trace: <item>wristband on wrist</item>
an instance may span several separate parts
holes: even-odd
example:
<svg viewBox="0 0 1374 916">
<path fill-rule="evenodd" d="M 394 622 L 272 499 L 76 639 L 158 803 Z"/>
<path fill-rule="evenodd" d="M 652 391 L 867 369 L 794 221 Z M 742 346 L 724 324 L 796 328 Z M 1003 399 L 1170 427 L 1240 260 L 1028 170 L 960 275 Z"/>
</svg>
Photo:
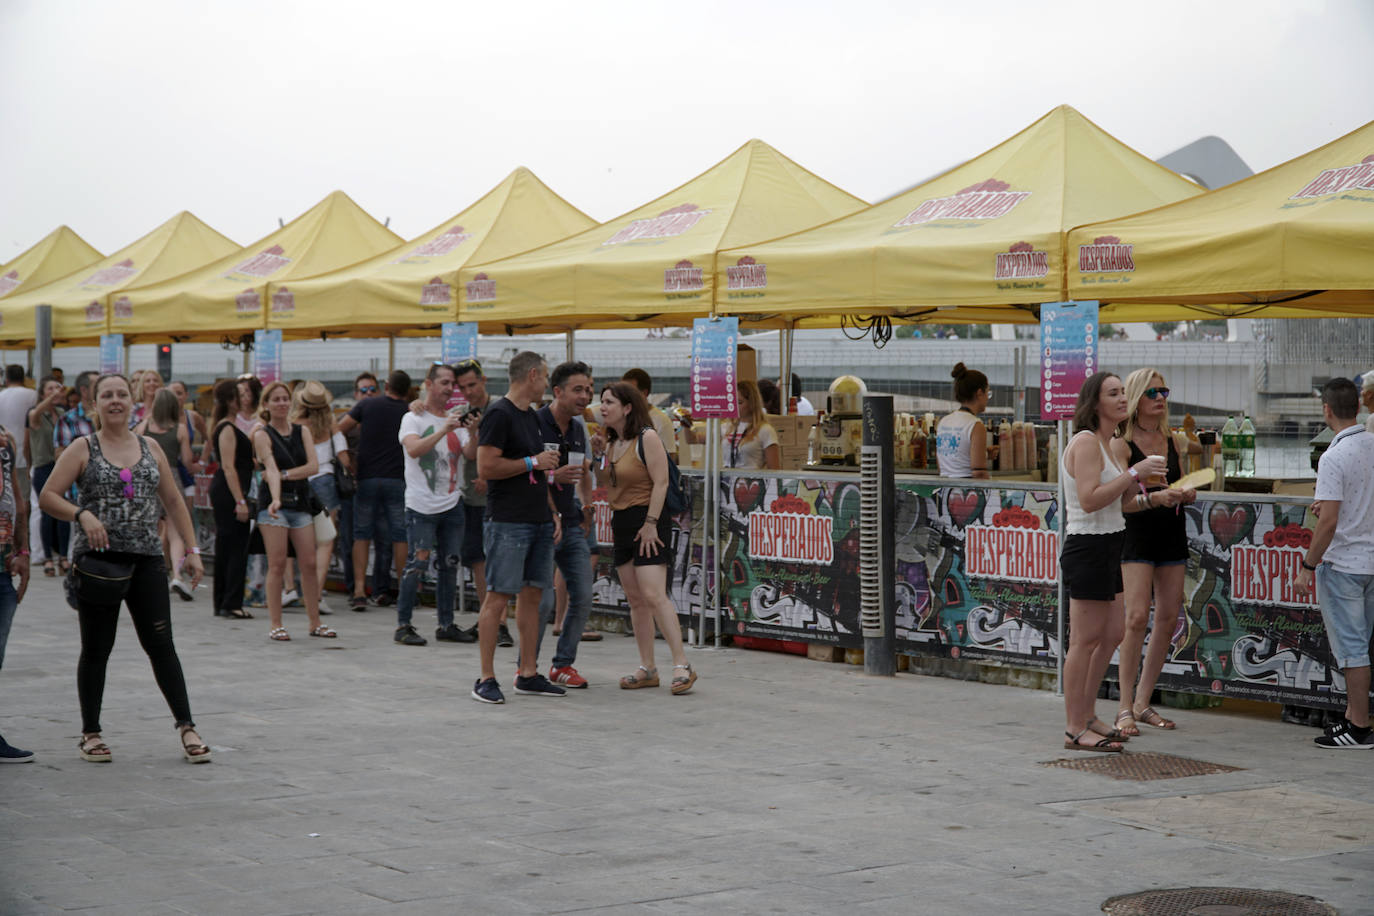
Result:
<svg viewBox="0 0 1374 916">
<path fill-rule="evenodd" d="M 533 471 L 535 464 L 533 457 L 527 456 L 523 458 L 527 471 Z"/>
<path fill-rule="evenodd" d="M 199 546 L 194 546 L 189 549 L 188 553 L 195 555 L 200 555 L 202 551 Z"/>
<path fill-rule="evenodd" d="M 1127 471 L 1132 478 L 1137 482 L 1139 482 L 1139 475 L 1134 467 L 1128 467 Z"/>
<path fill-rule="evenodd" d="M 1314 565 L 1310 565 L 1304 556 L 1300 561 L 1302 567 L 1307 570 L 1311 572 L 1315 572 L 1318 566 Z"/>
<path fill-rule="evenodd" d="M 83 507 L 79 507 L 72 519 L 73 522 L 79 522 L 80 517 L 82 513 L 88 511 L 88 510 Z"/>
<path fill-rule="evenodd" d="M 16 555 L 28 557 L 30 555 L 30 551 L 27 549 L 23 549 L 16 551 Z"/>
<path fill-rule="evenodd" d="M 656 525 L 659 518 L 651 516 L 646 516 L 645 524 L 651 524 Z"/>
<path fill-rule="evenodd" d="M 239 499 L 236 501 L 236 505 L 246 505 L 246 500 L 244 499 Z"/>
</svg>

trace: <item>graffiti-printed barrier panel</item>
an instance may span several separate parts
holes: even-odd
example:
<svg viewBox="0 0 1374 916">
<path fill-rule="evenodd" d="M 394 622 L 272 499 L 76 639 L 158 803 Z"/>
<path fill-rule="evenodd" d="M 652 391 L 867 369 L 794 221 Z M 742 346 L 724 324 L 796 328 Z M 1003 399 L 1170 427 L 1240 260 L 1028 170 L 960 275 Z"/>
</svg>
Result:
<svg viewBox="0 0 1374 916">
<path fill-rule="evenodd" d="M 1166 637 L 1172 645 L 1158 686 L 1167 689 L 1312 706 L 1343 706 L 1345 682 L 1331 655 L 1315 598 L 1293 587 L 1316 520 L 1304 502 L 1216 494 L 1181 510 L 1189 541 L 1183 602 Z M 899 485 L 897 503 L 898 640 L 919 654 L 998 659 L 1021 665 L 1054 666 L 1057 654 L 1057 505 L 1053 491 L 967 487 Z"/>
</svg>

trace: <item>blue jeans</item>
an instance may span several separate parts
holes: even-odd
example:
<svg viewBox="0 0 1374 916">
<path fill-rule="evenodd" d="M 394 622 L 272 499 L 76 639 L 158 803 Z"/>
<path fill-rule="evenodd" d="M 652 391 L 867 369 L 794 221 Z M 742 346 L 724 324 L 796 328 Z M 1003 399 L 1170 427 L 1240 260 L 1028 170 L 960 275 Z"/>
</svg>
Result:
<svg viewBox="0 0 1374 916">
<path fill-rule="evenodd" d="M 383 517 L 393 543 L 403 543 L 406 529 L 405 506 L 405 483 L 403 479 L 393 478 L 367 478 L 359 480 L 353 502 L 354 540 L 375 541 L 374 531 Z M 380 554 L 382 545 L 378 542 L 377 547 Z"/>
<path fill-rule="evenodd" d="M 0 572 L 0 667 L 2 667 L 8 638 L 17 606 L 17 594 L 13 586 L 11 576 L 8 572 Z"/>
<path fill-rule="evenodd" d="M 486 584 L 488 593 L 516 596 L 525 586 L 546 589 L 552 587 L 554 543 L 553 539 L 554 525 L 552 521 L 545 523 L 518 523 L 500 522 L 487 519 L 484 528 L 484 540 Z"/>
<path fill-rule="evenodd" d="M 555 549 L 554 560 L 566 583 L 568 594 L 568 606 L 552 662 L 554 667 L 572 666 L 576 659 L 577 649 L 591 610 L 592 588 L 589 543 L 580 525 L 572 526 L 564 525 L 562 537 Z M 556 590 L 551 588 L 544 591 L 540 606 L 539 641 L 536 645 L 536 658 L 547 625 L 554 621 L 556 609 Z"/>
<path fill-rule="evenodd" d="M 464 512 L 461 501 L 446 512 L 435 514 L 424 514 L 406 508 L 408 560 L 402 576 L 397 606 L 399 627 L 410 626 L 422 575 L 434 554 L 437 574 L 436 589 L 436 606 L 439 627 L 447 627 L 454 622 L 457 568 L 464 532 Z M 420 560 L 418 553 L 425 551 L 425 558 Z"/>
</svg>

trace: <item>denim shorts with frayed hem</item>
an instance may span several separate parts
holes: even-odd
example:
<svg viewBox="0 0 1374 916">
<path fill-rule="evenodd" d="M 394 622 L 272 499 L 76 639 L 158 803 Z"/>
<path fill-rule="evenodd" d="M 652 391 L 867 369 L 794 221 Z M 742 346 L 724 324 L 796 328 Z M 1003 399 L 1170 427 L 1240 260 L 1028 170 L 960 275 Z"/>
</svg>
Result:
<svg viewBox="0 0 1374 916">
<path fill-rule="evenodd" d="M 1335 570 L 1329 562 L 1320 564 L 1316 573 L 1317 592 L 1322 615 L 1332 653 L 1338 667 L 1345 669 L 1370 666 L 1370 641 L 1374 628 L 1374 574 L 1349 574 Z"/>
<path fill-rule="evenodd" d="M 282 527 L 294 529 L 313 525 L 313 517 L 309 512 L 281 508 L 275 518 L 270 515 L 267 509 L 261 509 L 258 514 L 256 521 L 260 527 L 267 526 Z"/>
<path fill-rule="evenodd" d="M 487 518 L 483 533 L 484 551 L 486 555 L 485 572 L 487 591 L 514 596 L 526 586 L 544 589 L 552 587 L 554 564 L 554 523 L 520 523 L 498 522 Z"/>
</svg>

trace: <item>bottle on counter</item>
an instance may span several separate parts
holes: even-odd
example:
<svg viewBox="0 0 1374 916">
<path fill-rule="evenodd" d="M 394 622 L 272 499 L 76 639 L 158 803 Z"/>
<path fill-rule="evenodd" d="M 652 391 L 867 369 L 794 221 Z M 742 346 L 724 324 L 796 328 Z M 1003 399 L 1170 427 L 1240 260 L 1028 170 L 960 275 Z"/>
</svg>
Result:
<svg viewBox="0 0 1374 916">
<path fill-rule="evenodd" d="M 1254 477 L 1256 468 L 1255 433 L 1255 428 L 1249 416 L 1245 414 L 1239 429 L 1239 440 L 1240 460 L 1239 475 L 1246 477 Z"/>
<path fill-rule="evenodd" d="M 1027 421 L 1023 423 L 1023 435 L 1025 439 L 1026 456 L 1025 469 L 1033 471 L 1039 468 L 1037 435 L 1033 422 Z"/>
<path fill-rule="evenodd" d="M 926 459 L 925 468 L 937 471 L 939 467 L 937 449 L 936 422 L 933 413 L 926 413 L 924 417 L 926 432 L 925 444 L 926 452 Z"/>
<path fill-rule="evenodd" d="M 899 468 L 909 466 L 910 448 L 912 431 L 908 423 L 909 418 L 907 414 L 897 413 L 894 418 L 895 423 L 893 448 L 894 456 L 894 465 Z"/>
<path fill-rule="evenodd" d="M 819 432 L 820 426 L 819 422 L 811 425 L 810 431 L 808 435 L 808 454 L 807 463 L 814 466 L 820 464 Z"/>
<path fill-rule="evenodd" d="M 1221 431 L 1221 446 L 1222 472 L 1225 477 L 1231 477 L 1238 476 L 1239 468 L 1240 450 L 1239 427 L 1235 420 L 1233 415 L 1229 415 Z"/>
<path fill-rule="evenodd" d="M 1013 469 L 1015 453 L 1012 438 L 1012 425 L 1004 418 L 998 426 L 996 441 L 999 447 L 997 465 L 997 470 L 1001 471 Z"/>
<path fill-rule="evenodd" d="M 911 431 L 910 442 L 909 465 L 915 469 L 921 469 L 925 467 L 927 462 L 926 453 L 926 434 L 919 424 L 917 418 L 913 416 L 910 420 Z"/>
</svg>

